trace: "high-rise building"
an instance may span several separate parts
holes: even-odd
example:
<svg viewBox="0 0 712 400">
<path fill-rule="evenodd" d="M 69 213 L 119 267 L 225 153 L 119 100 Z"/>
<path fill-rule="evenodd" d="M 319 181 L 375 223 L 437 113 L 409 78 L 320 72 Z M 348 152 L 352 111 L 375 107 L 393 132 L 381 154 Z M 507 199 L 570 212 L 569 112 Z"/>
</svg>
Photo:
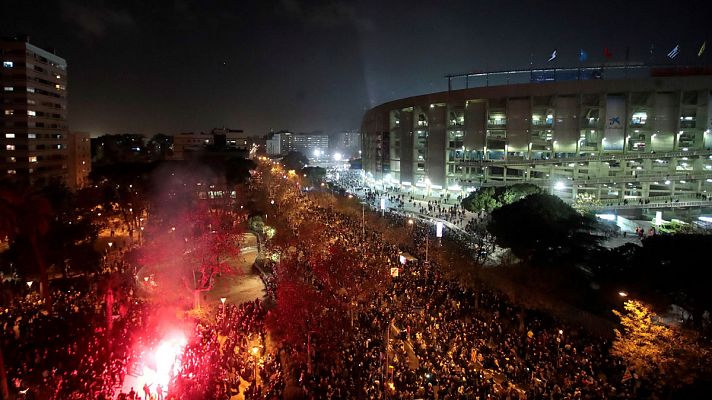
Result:
<svg viewBox="0 0 712 400">
<path fill-rule="evenodd" d="M 29 184 L 44 184 L 52 180 L 63 181 L 72 186 L 68 179 L 69 159 L 69 144 L 67 122 L 67 63 L 64 59 L 49 51 L 40 48 L 30 43 L 27 37 L 0 38 L 0 105 L 0 179 Z"/>
<path fill-rule="evenodd" d="M 339 153 L 343 158 L 357 158 L 360 156 L 361 146 L 361 135 L 359 131 L 355 130 L 351 130 L 347 131 L 344 131 L 333 134 L 330 140 L 331 152 L 333 154 Z"/>
<path fill-rule="evenodd" d="M 90 134 L 85 132 L 71 132 L 69 136 L 69 153 L 68 176 L 67 186 L 75 188 L 81 188 L 87 186 L 91 169 L 91 143 Z"/>
</svg>

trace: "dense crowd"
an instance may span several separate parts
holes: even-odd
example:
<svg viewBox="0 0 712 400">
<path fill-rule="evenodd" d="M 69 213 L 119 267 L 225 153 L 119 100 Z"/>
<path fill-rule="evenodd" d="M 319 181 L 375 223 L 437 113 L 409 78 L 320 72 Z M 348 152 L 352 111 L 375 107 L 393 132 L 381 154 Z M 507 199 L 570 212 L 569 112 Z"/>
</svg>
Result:
<svg viewBox="0 0 712 400">
<path fill-rule="evenodd" d="M 12 393 L 23 394 L 26 398 L 53 399 L 111 399 L 115 391 L 121 384 L 131 358 L 135 331 L 144 327 L 145 304 L 135 296 L 131 281 L 115 275 L 98 275 L 93 277 L 81 277 L 52 288 L 52 304 L 48 310 L 36 291 L 14 298 L 13 302 L 0 314 L 2 348 Z M 116 319 L 110 332 L 107 327 L 106 294 L 110 287 L 114 300 L 111 318 Z"/>
<path fill-rule="evenodd" d="M 385 240 L 381 233 L 367 228 L 363 238 L 361 220 L 349 217 L 315 203 L 305 196 L 300 196 L 299 204 L 283 208 L 299 214 L 298 218 L 286 215 L 293 222 L 306 220 L 320 224 L 325 237 L 316 241 L 328 246 L 342 246 L 363 256 L 363 271 L 353 279 L 383 279 L 383 284 L 362 293 L 359 298 L 344 300 L 357 303 L 354 327 L 341 327 L 342 342 L 336 358 L 320 359 L 318 344 L 312 366 L 298 365 L 293 373 L 305 396 L 315 399 L 387 398 L 498 399 L 580 399 L 629 398 L 643 394 L 634 378 L 620 383 L 625 370 L 620 361 L 609 356 L 610 343 L 605 339 L 588 335 L 582 328 L 569 326 L 545 314 L 525 309 L 512 303 L 499 292 L 482 286 L 473 289 L 442 276 L 442 267 L 433 262 L 423 262 L 425 233 L 429 228 L 418 222 L 412 227 L 417 246 L 409 248 L 399 247 Z M 396 267 L 403 250 L 419 258 L 401 266 L 397 277 L 384 278 L 384 271 Z M 396 226 L 405 226 L 403 215 L 389 212 L 385 216 Z M 310 257 L 304 256 L 301 268 L 308 268 Z M 318 252 L 322 249 L 301 247 L 302 252 Z M 373 191 L 369 200 L 374 201 L 382 194 Z M 486 216 L 478 216 L 481 224 Z"/>
<path fill-rule="evenodd" d="M 193 334 L 193 339 L 186 347 L 182 356 L 179 372 L 171 381 L 168 397 L 179 400 L 196 400 L 225 399 L 242 393 L 245 399 L 281 399 L 284 386 L 279 353 L 266 352 L 266 333 L 264 322 L 266 311 L 261 301 L 256 300 L 238 306 L 230 304 L 223 307 L 214 322 L 198 324 Z"/>
</svg>

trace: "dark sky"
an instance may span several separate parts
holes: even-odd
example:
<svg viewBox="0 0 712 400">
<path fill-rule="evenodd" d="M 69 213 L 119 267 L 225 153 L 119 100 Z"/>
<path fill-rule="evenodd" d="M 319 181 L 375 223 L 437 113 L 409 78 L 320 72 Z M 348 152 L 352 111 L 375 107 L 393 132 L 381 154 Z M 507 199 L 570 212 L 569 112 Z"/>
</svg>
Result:
<svg viewBox="0 0 712 400">
<path fill-rule="evenodd" d="M 528 66 L 533 53 L 534 65 L 544 66 L 553 48 L 558 48 L 558 66 L 576 65 L 579 47 L 589 52 L 589 63 L 603 62 L 602 49 L 607 46 L 621 62 L 629 45 L 631 60 L 647 61 L 650 46 L 654 43 L 656 61 L 665 61 L 665 54 L 679 42 L 682 52 L 677 62 L 693 61 L 701 42 L 712 39 L 712 1 L 627 1 L 623 0 L 563 1 L 530 0 L 454 1 L 314 1 L 294 0 L 224 1 L 192 0 L 110 1 L 0 0 L 0 35 L 29 34 L 36 45 L 55 47 L 57 54 L 68 60 L 70 128 L 95 134 L 133 132 L 146 134 L 204 130 L 219 126 L 241 128 L 254 136 L 272 129 L 331 132 L 359 128 L 364 110 L 391 99 L 447 89 L 444 73 Z"/>
</svg>

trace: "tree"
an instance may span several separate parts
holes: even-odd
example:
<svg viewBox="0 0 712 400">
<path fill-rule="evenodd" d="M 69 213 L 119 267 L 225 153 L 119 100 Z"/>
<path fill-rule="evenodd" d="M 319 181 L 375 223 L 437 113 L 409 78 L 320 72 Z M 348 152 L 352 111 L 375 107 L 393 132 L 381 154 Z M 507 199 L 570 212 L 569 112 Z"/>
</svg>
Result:
<svg viewBox="0 0 712 400">
<path fill-rule="evenodd" d="M 40 239 L 48 232 L 53 213 L 50 203 L 45 197 L 26 189 L 14 190 L 0 190 L 0 210 L 0 216 L 4 221 L 0 225 L 4 229 L 3 233 L 13 239 L 20 238 L 27 240 L 40 278 L 40 289 L 41 295 L 45 301 L 46 310 L 51 310 L 51 298 L 46 260 L 40 245 Z"/>
<path fill-rule="evenodd" d="M 326 169 L 319 167 L 306 167 L 301 170 L 302 175 L 305 175 L 308 181 L 313 185 L 317 185 L 325 179 L 326 175 Z"/>
<path fill-rule="evenodd" d="M 480 190 L 473 192 L 464 199 L 463 198 L 462 204 L 465 209 L 469 211 L 476 212 L 484 211 L 489 212 L 501 206 L 501 204 L 495 197 L 495 188 L 491 187 L 487 187 L 485 188 L 480 188 Z"/>
<path fill-rule="evenodd" d="M 642 286 L 647 294 L 664 293 L 667 298 L 667 303 L 676 303 L 690 311 L 695 328 L 702 329 L 704 311 L 712 311 L 712 292 L 709 288 L 709 274 L 699 256 L 701 249 L 707 249 L 712 248 L 712 235 L 680 235 L 657 235 L 644 239 L 642 248 L 638 249 L 630 276 L 630 284 Z"/>
<path fill-rule="evenodd" d="M 541 193 L 541 189 L 536 185 L 529 183 L 519 183 L 506 187 L 501 195 L 497 196 L 499 201 L 504 205 L 513 203 L 526 197 L 530 195 L 535 194 Z"/>
<path fill-rule="evenodd" d="M 233 184 L 244 183 L 251 177 L 250 171 L 256 169 L 256 164 L 252 160 L 241 157 L 231 157 L 225 161 L 225 177 L 228 184 Z"/>
<path fill-rule="evenodd" d="M 672 326 L 665 325 L 657 315 L 638 301 L 630 300 L 624 303 L 625 313 L 613 310 L 614 315 L 619 317 L 622 330 L 615 329 L 616 338 L 610 350 L 612 355 L 622 358 L 631 369 L 643 380 L 660 392 L 664 389 L 675 389 L 695 381 L 699 372 L 711 366 L 708 349 L 699 345 L 695 334 Z"/>
<path fill-rule="evenodd" d="M 601 238 L 592 233 L 595 221 L 587 217 L 582 216 L 556 196 L 545 194 L 533 194 L 511 204 L 503 206 L 493 211 L 487 228 L 496 238 L 497 244 L 503 247 L 510 248 L 515 255 L 534 264 L 557 263 L 564 262 L 573 263 L 582 259 L 590 250 L 598 248 Z"/>
<path fill-rule="evenodd" d="M 502 187 L 486 187 L 474 192 L 470 193 L 462 202 L 463 207 L 468 210 L 474 212 L 478 212 L 482 211 L 489 212 L 504 205 L 510 204 L 533 194 L 541 193 L 541 189 L 536 185 L 528 183 L 518 183 L 513 185 Z"/>
<path fill-rule="evenodd" d="M 298 171 L 305 167 L 309 162 L 308 158 L 300 152 L 296 151 L 291 151 L 282 158 L 282 163 L 286 170 L 293 170 Z"/>
<path fill-rule="evenodd" d="M 173 137 L 169 135 L 158 133 L 153 136 L 148 142 L 146 147 L 149 155 L 151 159 L 156 160 L 161 160 L 165 159 L 169 157 L 173 154 L 172 146 L 173 142 Z"/>
<path fill-rule="evenodd" d="M 591 212 L 602 204 L 600 200 L 595 197 L 595 195 L 586 193 L 578 193 L 572 207 L 582 214 L 586 214 Z"/>
</svg>

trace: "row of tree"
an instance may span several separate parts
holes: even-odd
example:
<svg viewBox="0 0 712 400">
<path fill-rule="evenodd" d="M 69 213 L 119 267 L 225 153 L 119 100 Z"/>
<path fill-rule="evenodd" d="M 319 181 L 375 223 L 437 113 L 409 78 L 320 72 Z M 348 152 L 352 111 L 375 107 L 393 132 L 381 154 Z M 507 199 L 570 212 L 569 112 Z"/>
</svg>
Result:
<svg viewBox="0 0 712 400">
<path fill-rule="evenodd" d="M 534 194 L 541 193 L 541 189 L 537 186 L 529 183 L 518 183 L 510 186 L 492 187 L 485 187 L 471 193 L 462 200 L 462 206 L 467 210 L 473 212 L 490 212 L 504 205 L 511 204 L 529 195 Z"/>
</svg>

